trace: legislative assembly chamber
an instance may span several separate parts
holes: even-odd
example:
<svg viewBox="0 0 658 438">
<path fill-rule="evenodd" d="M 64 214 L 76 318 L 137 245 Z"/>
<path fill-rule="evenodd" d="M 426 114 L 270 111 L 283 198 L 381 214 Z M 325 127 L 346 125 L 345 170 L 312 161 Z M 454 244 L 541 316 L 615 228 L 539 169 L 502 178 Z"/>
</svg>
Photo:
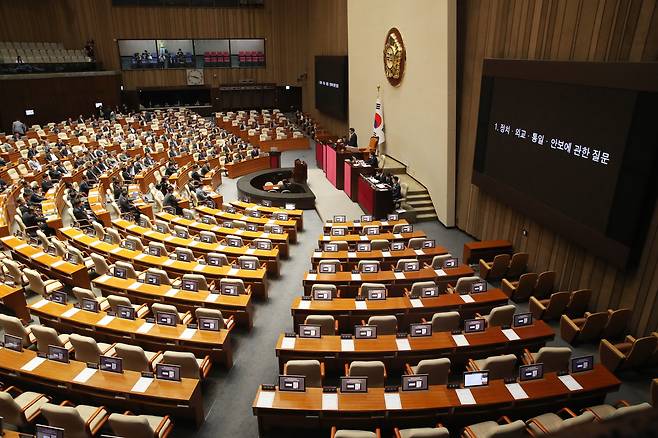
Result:
<svg viewBox="0 0 658 438">
<path fill-rule="evenodd" d="M 0 8 L 0 426 L 4 438 L 281 438 L 285 437 L 384 438 L 658 437 L 658 89 L 658 1 L 648 0 L 2 0 Z"/>
</svg>

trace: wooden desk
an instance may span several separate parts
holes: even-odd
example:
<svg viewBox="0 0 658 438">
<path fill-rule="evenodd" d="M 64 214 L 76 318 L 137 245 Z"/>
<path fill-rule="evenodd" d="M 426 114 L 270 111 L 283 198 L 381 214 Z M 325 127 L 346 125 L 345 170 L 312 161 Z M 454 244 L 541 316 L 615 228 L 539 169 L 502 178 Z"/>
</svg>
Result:
<svg viewBox="0 0 658 438">
<path fill-rule="evenodd" d="M 126 249 L 114 244 L 110 244 L 89 236 L 77 229 L 67 227 L 60 230 L 73 245 L 86 252 L 95 252 L 104 256 L 111 261 L 121 260 L 130 262 L 138 270 L 145 270 L 149 268 L 155 268 L 162 269 L 175 278 L 180 277 L 186 273 L 195 273 L 203 275 L 208 279 L 231 278 L 238 278 L 252 286 L 252 292 L 256 297 L 267 298 L 267 292 L 266 269 L 251 270 L 237 269 L 230 266 L 215 266 L 205 265 L 195 262 L 186 262 L 173 260 L 167 257 L 157 257 L 137 251 Z"/>
<path fill-rule="evenodd" d="M 342 190 L 344 186 L 344 164 L 346 159 L 350 159 L 353 157 L 360 159 L 364 158 L 365 154 L 361 151 L 355 150 L 344 149 L 340 151 L 332 145 L 325 145 L 324 168 L 326 176 L 330 183 L 340 190 Z"/>
<path fill-rule="evenodd" d="M 321 260 L 332 259 L 336 259 L 340 261 L 345 272 L 356 268 L 360 260 L 379 260 L 382 269 L 393 269 L 398 260 L 403 259 L 417 259 L 421 261 L 430 264 L 434 256 L 448 253 L 447 248 L 440 246 L 435 247 L 416 250 L 406 247 L 401 251 L 383 251 L 379 250 L 355 252 L 345 251 L 330 252 L 318 251 L 314 251 L 311 260 L 313 266 L 316 270 L 318 264 Z"/>
<path fill-rule="evenodd" d="M 196 209 L 199 213 L 217 218 L 223 221 L 229 221 L 238 220 L 257 225 L 262 231 L 265 225 L 280 225 L 289 236 L 290 243 L 297 243 L 297 223 L 295 219 L 283 220 L 276 220 L 265 217 L 255 217 L 239 213 L 231 213 L 218 209 L 212 208 L 205 206 L 198 206 Z"/>
<path fill-rule="evenodd" d="M 303 282 L 305 295 L 309 295 L 313 284 L 334 284 L 340 289 L 343 297 L 354 297 L 358 289 L 363 282 L 378 283 L 383 283 L 387 285 L 389 296 L 401 296 L 405 287 L 409 288 L 414 282 L 433 281 L 439 286 L 440 291 L 445 290 L 448 284 L 454 285 L 459 277 L 474 276 L 474 272 L 468 265 L 461 265 L 456 268 L 448 268 L 444 270 L 434 270 L 430 268 L 424 268 L 414 272 L 403 272 L 397 273 L 391 270 L 369 273 L 353 274 L 344 271 L 331 274 L 316 273 L 316 274 L 305 273 Z"/>
<path fill-rule="evenodd" d="M 217 332 L 195 329 L 188 330 L 185 325 L 169 326 L 148 323 L 142 317 L 131 320 L 114 317 L 108 322 L 105 318 L 108 313 L 101 311 L 96 313 L 74 308 L 73 304 L 63 305 L 43 299 L 27 307 L 32 315 L 39 317 L 40 323 L 53 328 L 60 333 L 76 333 L 89 336 L 100 342 L 104 341 L 109 343 L 120 342 L 142 346 L 145 350 L 154 351 L 163 351 L 168 350 L 193 352 L 198 358 L 207 355 L 216 363 L 222 363 L 228 370 L 232 365 L 232 348 L 229 336 L 231 329 L 223 329 Z"/>
<path fill-rule="evenodd" d="M 358 202 L 361 207 L 366 213 L 371 215 L 376 218 L 385 218 L 387 214 L 392 212 L 394 208 L 392 193 L 391 188 L 381 189 L 370 183 L 363 175 L 360 174 L 358 184 Z"/>
<path fill-rule="evenodd" d="M 457 370 L 459 365 L 465 364 L 469 358 L 477 359 L 499 354 L 519 354 L 526 348 L 536 350 L 555 337 L 553 331 L 544 321 L 537 321 L 531 326 L 513 329 L 520 339 L 510 341 L 499 327 L 489 327 L 484 332 L 464 334 L 470 345 L 458 346 L 450 332 L 436 332 L 426 337 L 407 337 L 410 349 L 406 350 L 400 347 L 396 335 L 381 335 L 374 339 L 353 339 L 353 351 L 343 350 L 343 343 L 340 336 L 323 336 L 319 338 L 295 338 L 294 349 L 282 349 L 284 334 L 280 335 L 276 345 L 276 353 L 279 360 L 279 369 L 282 374 L 284 365 L 288 360 L 305 359 L 316 359 L 323 362 L 327 371 L 333 371 L 343 375 L 345 364 L 355 360 L 379 360 L 384 362 L 389 375 L 404 369 L 405 363 L 414 364 L 421 360 L 443 357 L 450 358 L 453 371 Z"/>
<path fill-rule="evenodd" d="M 266 214 L 271 215 L 275 213 L 287 213 L 289 217 L 295 219 L 297 222 L 297 229 L 302 231 L 303 227 L 303 210 L 297 209 L 289 210 L 275 207 L 271 207 L 237 200 L 239 201 L 232 201 L 229 203 L 237 209 L 244 210 L 256 209 Z"/>
<path fill-rule="evenodd" d="M 375 168 L 368 165 L 356 165 L 350 160 L 344 160 L 344 191 L 353 202 L 358 202 L 358 190 L 359 186 L 358 182 L 361 175 L 369 176 L 375 174 Z"/>
<path fill-rule="evenodd" d="M 258 390 L 252 406 L 253 413 L 258 417 L 260 437 L 271 428 L 328 428 L 335 425 L 339 428 L 364 429 L 373 430 L 375 426 L 390 428 L 396 426 L 405 428 L 440 423 L 455 431 L 467 425 L 487 420 L 494 420 L 503 415 L 526 419 L 534 415 L 556 410 L 567 405 L 574 409 L 603 402 L 606 394 L 618 389 L 621 382 L 603 366 L 597 365 L 592 371 L 574 374 L 573 378 L 582 386 L 583 390 L 569 391 L 554 373 L 548 373 L 540 380 L 521 382 L 521 386 L 529 397 L 525 399 L 515 400 L 505 386 L 504 380 L 494 380 L 487 386 L 470 389 L 477 404 L 473 405 L 461 405 L 455 389 L 449 389 L 444 385 L 431 386 L 427 391 L 400 392 L 401 409 L 387 409 L 383 388 L 372 388 L 366 393 L 345 394 L 338 392 L 338 410 L 323 409 L 323 388 L 307 388 L 306 392 L 276 392 L 271 406 L 259 406 L 258 401 L 262 388 Z"/>
<path fill-rule="evenodd" d="M 250 294 L 234 296 L 210 293 L 209 291 L 201 291 L 195 292 L 172 288 L 168 285 L 154 285 L 137 282 L 133 279 L 122 279 L 107 275 L 101 275 L 93 280 L 93 284 L 106 296 L 112 294 L 126 296 L 135 304 L 145 303 L 149 305 L 162 302 L 174 305 L 181 312 L 190 311 L 193 315 L 196 308 L 208 308 L 220 310 L 225 318 L 233 316 L 237 325 L 248 329 L 252 329 L 254 308 Z"/>
<path fill-rule="evenodd" d="M 278 247 L 274 244 L 272 250 L 261 250 L 247 246 L 239 247 L 230 247 L 219 243 L 207 243 L 190 238 L 184 239 L 168 233 L 163 233 L 143 227 L 123 219 L 116 219 L 111 222 L 115 227 L 124 233 L 139 237 L 142 242 L 147 243 L 150 241 L 163 243 L 169 251 L 173 251 L 178 247 L 188 248 L 193 252 L 196 257 L 205 256 L 211 252 L 217 252 L 225 254 L 230 261 L 236 261 L 239 256 L 246 255 L 252 255 L 258 257 L 260 261 L 266 264 L 268 273 L 275 275 L 279 275 L 279 252 Z"/>
<path fill-rule="evenodd" d="M 22 287 L 17 287 L 14 285 L 10 285 L 6 283 L 2 283 L 0 286 L 0 303 L 9 309 L 25 324 L 29 323 L 31 318 L 27 309 L 27 305 L 24 291 Z"/>
<path fill-rule="evenodd" d="M 485 241 L 477 241 L 465 243 L 463 250 L 463 263 L 471 264 L 479 262 L 479 258 L 489 262 L 493 261 L 494 257 L 499 254 L 513 254 L 513 247 L 511 242 L 507 240 L 487 240 Z"/>
<path fill-rule="evenodd" d="M 380 231 L 392 232 L 393 227 L 398 224 L 407 225 L 408 223 L 404 218 L 396 221 L 386 221 L 374 220 L 370 222 L 349 221 L 342 223 L 333 222 L 330 220 L 326 221 L 323 228 L 323 232 L 329 232 L 332 227 L 339 226 L 348 227 L 348 233 L 355 234 L 360 234 L 364 226 L 376 226 L 380 227 Z"/>
<path fill-rule="evenodd" d="M 231 235 L 237 235 L 242 237 L 243 241 L 250 242 L 258 238 L 262 238 L 269 239 L 278 246 L 280 254 L 282 258 L 287 258 L 289 254 L 289 240 L 287 233 L 279 234 L 275 234 L 266 232 L 241 230 L 237 229 L 224 227 L 220 225 L 206 224 L 181 217 L 164 212 L 160 212 L 155 216 L 160 219 L 175 225 L 180 225 L 187 228 L 192 235 L 194 232 L 207 231 L 213 232 L 218 236 L 223 237 Z"/>
<path fill-rule="evenodd" d="M 41 247 L 33 247 L 23 240 L 13 236 L 7 236 L 0 239 L 5 247 L 11 251 L 13 258 L 22 263 L 31 267 L 44 274 L 50 279 L 56 279 L 65 284 L 75 287 L 89 288 L 90 282 L 89 274 L 88 270 L 84 264 L 72 264 L 63 260 L 61 257 L 55 256 L 45 253 Z"/>
<path fill-rule="evenodd" d="M 83 403 L 93 399 L 97 405 L 105 405 L 118 412 L 128 409 L 138 414 L 171 415 L 176 418 L 194 421 L 197 427 L 204 422 L 203 403 L 201 395 L 201 385 L 198 379 L 183 379 L 177 382 L 154 379 L 144 392 L 132 390 L 141 377 L 141 373 L 127 370 L 122 374 L 97 371 L 85 383 L 73 381 L 86 367 L 85 363 L 71 360 L 68 364 L 51 361 L 44 362 L 30 372 L 21 368 L 36 357 L 36 351 L 26 350 L 17 352 L 4 348 L 0 350 L 0 374 L 5 382 L 15 383 L 22 387 L 29 386 L 50 395 L 58 394 L 62 398 L 71 399 Z"/>
<path fill-rule="evenodd" d="M 285 139 L 260 140 L 257 141 L 262 151 L 268 152 L 274 147 L 280 151 L 298 150 L 309 149 L 310 147 L 310 142 L 308 137 L 304 137 L 292 138 L 288 133 L 289 137 Z"/>
<path fill-rule="evenodd" d="M 320 236 L 318 240 L 318 247 L 321 248 L 324 242 L 339 241 L 344 241 L 355 244 L 359 242 L 376 240 L 401 241 L 407 242 L 413 238 L 427 238 L 426 234 L 422 231 L 414 231 L 410 233 L 394 233 L 390 232 L 377 234 L 359 235 L 361 234 L 347 234 L 343 236 L 325 235 Z"/>
<path fill-rule="evenodd" d="M 226 163 L 225 166 L 229 178 L 235 178 L 255 172 L 262 170 L 269 169 L 270 167 L 270 160 L 268 155 L 262 155 L 256 158 L 239 161 L 240 162 Z"/>
<path fill-rule="evenodd" d="M 358 305 L 366 307 L 357 309 L 356 299 L 352 298 L 335 298 L 330 301 L 319 300 L 303 301 L 300 296 L 295 298 L 291 306 L 294 328 L 297 333 L 298 324 L 302 324 L 308 315 L 332 315 L 338 321 L 341 333 L 354 334 L 354 326 L 374 315 L 396 315 L 400 331 L 407 331 L 409 324 L 419 322 L 423 318 L 430 320 L 435 312 L 458 311 L 463 318 L 472 318 L 476 313 L 487 314 L 493 307 L 508 304 L 508 298 L 501 289 L 491 289 L 481 293 L 465 295 L 447 293 L 431 298 L 410 299 L 408 295 L 397 297 L 388 297 L 384 300 L 371 300 L 363 301 Z"/>
</svg>

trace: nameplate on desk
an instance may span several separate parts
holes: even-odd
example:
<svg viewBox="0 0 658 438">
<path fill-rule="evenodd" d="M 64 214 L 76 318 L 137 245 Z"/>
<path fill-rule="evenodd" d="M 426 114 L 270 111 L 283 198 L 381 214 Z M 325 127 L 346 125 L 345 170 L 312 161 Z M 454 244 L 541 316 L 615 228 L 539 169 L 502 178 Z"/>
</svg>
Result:
<svg viewBox="0 0 658 438">
<path fill-rule="evenodd" d="M 417 298 L 410 299 L 410 301 L 413 308 L 417 308 L 424 307 L 423 301 Z"/>
<path fill-rule="evenodd" d="M 583 390 L 582 389 L 584 388 L 570 375 L 564 375 L 562 376 L 558 376 L 558 377 L 563 384 L 571 391 Z"/>
<path fill-rule="evenodd" d="M 127 287 L 129 288 L 127 289 L 131 290 L 135 290 L 139 289 L 139 288 L 142 283 L 138 282 L 139 281 L 135 281 Z"/>
<path fill-rule="evenodd" d="M 38 252 L 31 255 L 32 258 L 38 258 L 44 255 L 45 255 L 45 253 L 41 251 Z"/>
<path fill-rule="evenodd" d="M 301 300 L 298 305 L 298 309 L 302 309 L 305 310 L 310 309 L 311 301 L 309 300 Z"/>
<path fill-rule="evenodd" d="M 514 399 L 517 400 L 525 399 L 529 398 L 529 397 L 519 383 L 510 383 L 512 384 L 507 384 L 505 385 L 507 389 Z"/>
<path fill-rule="evenodd" d="M 400 398 L 400 394 L 397 392 L 393 393 L 384 393 L 384 397 L 385 405 L 387 410 L 397 410 L 402 409 L 401 399 Z"/>
<path fill-rule="evenodd" d="M 461 389 L 456 389 L 456 393 L 460 402 L 461 405 L 471 405 L 476 404 L 476 402 L 474 398 L 470 389 L 466 388 L 459 388 Z"/>
<path fill-rule="evenodd" d="M 317 278 L 317 274 L 313 273 L 309 273 L 308 275 L 307 273 L 306 280 L 309 281 L 315 281 Z"/>
<path fill-rule="evenodd" d="M 140 377 L 134 385 L 131 390 L 133 392 L 143 393 L 147 390 L 154 379 L 145 377 Z"/>
<path fill-rule="evenodd" d="M 296 338 L 285 336 L 287 337 L 284 337 L 281 343 L 281 349 L 293 349 L 295 348 Z"/>
<path fill-rule="evenodd" d="M 396 343 L 398 351 L 406 351 L 411 350 L 411 347 L 408 339 L 404 338 L 405 339 L 396 339 Z"/>
<path fill-rule="evenodd" d="M 134 259 L 139 261 L 145 258 L 147 255 L 143 253 L 142 253 L 138 254 L 138 255 L 134 257 Z"/>
<path fill-rule="evenodd" d="M 69 309 L 61 314 L 61 317 L 65 318 L 69 318 L 73 316 L 81 310 L 75 307 L 73 307 Z"/>
<path fill-rule="evenodd" d="M 173 297 L 176 296 L 179 291 L 178 289 L 169 289 L 165 294 L 165 296 L 169 297 Z"/>
<path fill-rule="evenodd" d="M 357 256 L 356 252 L 348 252 L 348 258 L 356 258 Z"/>
<path fill-rule="evenodd" d="M 154 325 L 153 323 L 145 322 L 136 330 L 138 332 L 136 333 L 144 334 L 148 333 L 153 327 Z"/>
<path fill-rule="evenodd" d="M 30 306 L 34 309 L 38 309 L 42 307 L 47 304 L 48 304 L 49 301 L 45 299 L 43 299 L 38 302 Z"/>
<path fill-rule="evenodd" d="M 338 394 L 336 393 L 323 393 L 322 396 L 322 410 L 338 410 Z"/>
<path fill-rule="evenodd" d="M 352 273 L 351 276 L 351 281 L 361 281 L 361 274 L 356 274 Z"/>
<path fill-rule="evenodd" d="M 107 281 L 107 280 L 112 277 L 108 276 L 110 275 L 104 274 L 95 279 L 95 281 L 103 283 Z"/>
<path fill-rule="evenodd" d="M 216 302 L 219 296 L 219 294 L 211 293 L 209 293 L 206 297 L 204 301 L 207 302 Z"/>
<path fill-rule="evenodd" d="M 276 393 L 275 391 L 260 391 L 258 398 L 256 402 L 256 407 L 261 408 L 271 408 L 273 405 Z"/>
<path fill-rule="evenodd" d="M 406 279 L 404 272 L 394 272 L 395 279 L 402 280 Z"/>
<path fill-rule="evenodd" d="M 66 263 L 66 262 L 62 260 L 58 260 L 51 264 L 52 269 L 53 268 L 57 268 L 62 265 Z"/>
<path fill-rule="evenodd" d="M 93 241 L 89 244 L 92 247 L 96 247 L 102 244 L 104 242 L 97 240 Z"/>
<path fill-rule="evenodd" d="M 44 362 L 47 360 L 44 358 L 39 357 L 35 357 L 21 367 L 21 370 L 26 371 L 32 371 L 34 370 Z"/>
<path fill-rule="evenodd" d="M 171 259 L 167 259 L 162 263 L 164 267 L 165 266 L 170 266 L 174 264 L 175 262 L 175 260 Z"/>
<path fill-rule="evenodd" d="M 382 256 L 387 258 L 390 257 L 391 257 L 391 253 L 388 251 L 383 251 L 382 254 Z"/>
<path fill-rule="evenodd" d="M 85 383 L 96 373 L 97 369 L 95 368 L 84 368 L 78 375 L 73 378 L 73 382 L 80 383 Z"/>
<path fill-rule="evenodd" d="M 356 300 L 355 303 L 355 308 L 358 310 L 367 310 L 368 308 L 367 303 L 365 300 L 361 301 L 362 300 Z"/>
<path fill-rule="evenodd" d="M 368 236 L 362 235 L 358 237 L 360 238 L 359 239 L 362 241 L 366 241 L 370 240 L 368 238 Z"/>
<path fill-rule="evenodd" d="M 512 329 L 503 329 L 502 332 L 510 341 L 519 340 L 520 338 L 518 334 Z"/>
<path fill-rule="evenodd" d="M 322 241 L 329 241 L 331 240 L 330 236 L 323 236 L 322 239 Z"/>
<path fill-rule="evenodd" d="M 475 301 L 471 295 L 467 294 L 462 294 L 464 295 L 459 295 L 462 300 L 466 303 L 472 303 Z"/>
<path fill-rule="evenodd" d="M 322 252 L 314 252 L 313 254 L 313 258 L 321 258 L 322 256 Z"/>
<path fill-rule="evenodd" d="M 234 276 L 238 274 L 240 269 L 232 268 L 227 272 L 227 275 Z"/>
<path fill-rule="evenodd" d="M 457 346 L 464 347 L 462 346 L 467 346 L 470 344 L 469 343 L 465 335 L 461 334 L 459 335 L 452 335 L 453 340 Z"/>
<path fill-rule="evenodd" d="M 113 254 L 117 254 L 121 252 L 122 250 L 122 248 L 120 247 L 116 247 L 109 251 Z"/>
<path fill-rule="evenodd" d="M 255 254 L 256 253 L 256 249 L 252 248 L 248 248 L 246 251 L 246 254 L 251 255 Z"/>
<path fill-rule="evenodd" d="M 197 331 L 196 329 L 187 328 L 180 334 L 179 339 L 183 339 L 188 340 L 192 338 Z"/>
<path fill-rule="evenodd" d="M 353 339 L 341 339 L 341 351 L 346 352 L 350 352 L 354 351 L 355 347 Z"/>
<path fill-rule="evenodd" d="M 99 320 L 96 324 L 102 326 L 106 326 L 115 319 L 115 317 L 110 315 L 105 315 L 104 317 Z"/>
<path fill-rule="evenodd" d="M 435 270 L 436 275 L 439 276 L 445 276 L 447 275 L 445 271 L 442 269 L 437 269 L 439 270 Z"/>
</svg>

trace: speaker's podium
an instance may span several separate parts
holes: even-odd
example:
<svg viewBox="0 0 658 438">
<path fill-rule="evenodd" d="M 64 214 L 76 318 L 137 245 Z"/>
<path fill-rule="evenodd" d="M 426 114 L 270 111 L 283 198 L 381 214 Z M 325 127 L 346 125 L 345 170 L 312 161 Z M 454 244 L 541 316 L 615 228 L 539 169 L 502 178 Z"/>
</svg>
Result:
<svg viewBox="0 0 658 438">
<path fill-rule="evenodd" d="M 276 147 L 272 147 L 269 152 L 270 162 L 270 168 L 274 168 L 273 169 L 282 167 L 281 166 L 281 151 L 279 151 Z"/>
<path fill-rule="evenodd" d="M 324 162 L 324 169 L 327 179 L 338 189 L 343 190 L 344 186 L 344 164 L 345 160 L 354 157 L 358 159 L 363 159 L 364 155 L 364 152 L 354 147 L 347 147 L 343 144 L 339 144 L 335 145 L 325 145 Z"/>
</svg>

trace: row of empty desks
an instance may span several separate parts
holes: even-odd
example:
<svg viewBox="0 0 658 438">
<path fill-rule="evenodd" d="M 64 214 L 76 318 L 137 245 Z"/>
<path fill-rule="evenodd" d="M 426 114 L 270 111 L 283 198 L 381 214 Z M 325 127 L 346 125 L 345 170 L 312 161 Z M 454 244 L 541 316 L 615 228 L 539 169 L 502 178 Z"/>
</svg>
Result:
<svg viewBox="0 0 658 438">
<path fill-rule="evenodd" d="M 363 251 L 338 251 L 334 252 L 322 251 L 314 251 L 311 258 L 314 269 L 320 261 L 332 259 L 340 261 L 344 270 L 353 269 L 363 260 L 375 260 L 380 261 L 382 269 L 389 269 L 395 266 L 398 260 L 405 259 L 416 259 L 429 264 L 435 256 L 449 253 L 446 247 L 436 246 L 432 248 L 414 249 L 407 247 L 400 251 L 383 251 L 379 250 Z"/>
<path fill-rule="evenodd" d="M 383 300 L 368 300 L 358 301 L 353 298 L 335 298 L 331 300 L 307 300 L 300 297 L 295 298 L 291 307 L 291 311 L 296 332 L 299 324 L 303 324 L 308 315 L 332 315 L 338 322 L 342 333 L 353 333 L 355 325 L 360 324 L 362 320 L 367 320 L 370 316 L 385 315 L 394 315 L 398 320 L 398 327 L 406 329 L 409 324 L 420 322 L 423 317 L 430 321 L 434 313 L 453 311 L 458 311 L 463 319 L 473 317 L 475 313 L 486 314 L 494 307 L 507 304 L 509 299 L 501 289 L 491 289 L 480 293 L 464 295 L 453 293 L 442 294 L 437 297 L 419 298 L 411 298 L 405 294 L 399 297 L 388 297 Z"/>
<path fill-rule="evenodd" d="M 523 382 L 510 387 L 502 380 L 493 380 L 487 386 L 465 389 L 451 389 L 444 385 L 431 386 L 428 390 L 385 393 L 384 388 L 371 388 L 365 393 L 323 393 L 323 388 L 307 388 L 305 392 L 270 391 L 259 388 L 252 406 L 253 412 L 258 418 L 259 432 L 262 437 L 270 428 L 329 428 L 333 426 L 341 428 L 374 430 L 374 427 L 399 427 L 404 428 L 425 426 L 439 422 L 452 429 L 488 420 L 495 420 L 502 415 L 525 419 L 535 415 L 569 406 L 574 409 L 603 402 L 607 393 L 617 390 L 621 382 L 603 366 L 596 366 L 593 370 L 568 376 L 558 376 L 554 373 L 547 373 L 543 379 Z M 572 390 L 564 384 L 564 380 L 575 381 L 580 389 Z M 522 398 L 516 393 L 521 389 Z"/>
<path fill-rule="evenodd" d="M 239 200 L 235 200 L 230 202 L 230 204 L 237 209 L 242 210 L 257 210 L 265 214 L 271 215 L 277 213 L 287 213 L 289 217 L 294 218 L 297 222 L 298 231 L 303 229 L 303 210 L 299 209 L 284 209 L 276 207 L 270 206 L 266 206 L 262 205 Z"/>
<path fill-rule="evenodd" d="M 344 241 L 355 244 L 359 242 L 378 240 L 388 240 L 389 242 L 396 241 L 407 241 L 413 238 L 426 238 L 426 234 L 421 231 L 414 231 L 410 233 L 395 233 L 389 232 L 385 233 L 364 235 L 354 234 L 348 234 L 343 236 L 331 235 L 324 235 L 318 238 L 318 247 L 322 247 L 323 243 L 337 241 Z"/>
<path fill-rule="evenodd" d="M 230 163 L 226 163 L 224 167 L 226 168 L 229 178 L 235 178 L 258 171 L 268 169 L 270 168 L 270 158 L 266 155 L 262 155 L 256 158 L 252 158 Z"/>
<path fill-rule="evenodd" d="M 256 225 L 262 229 L 266 225 L 280 225 L 288 235 L 291 243 L 296 243 L 297 239 L 297 222 L 293 219 L 283 220 L 273 219 L 265 217 L 256 217 L 239 213 L 231 213 L 218 209 L 205 206 L 199 206 L 195 209 L 200 213 L 208 215 L 223 221 L 229 221 L 238 220 Z"/>
<path fill-rule="evenodd" d="M 454 335 L 450 332 L 435 332 L 428 336 L 398 338 L 397 335 L 380 335 L 373 339 L 343 339 L 338 335 L 313 338 L 287 337 L 281 333 L 275 347 L 281 373 L 285 363 L 290 360 L 305 359 L 316 359 L 323 362 L 327 371 L 337 371 L 342 375 L 344 364 L 357 360 L 375 360 L 382 361 L 388 370 L 398 371 L 404 369 L 405 364 L 415 365 L 419 360 L 445 357 L 451 360 L 453 371 L 456 371 L 456 364 L 464 364 L 469 359 L 477 359 L 500 354 L 518 354 L 526 348 L 536 350 L 555 337 L 553 331 L 544 321 L 536 321 L 530 326 L 502 330 L 501 327 L 489 327 L 482 332 Z"/>
<path fill-rule="evenodd" d="M 363 227 L 370 226 L 376 226 L 381 229 L 379 230 L 391 232 L 395 225 L 408 225 L 408 222 L 404 219 L 400 219 L 396 221 L 375 220 L 368 222 L 353 221 L 339 222 L 333 222 L 329 219 L 324 223 L 323 228 L 324 232 L 329 233 L 333 227 L 344 227 L 348 229 L 348 233 L 355 234 L 360 234 Z"/>
</svg>

